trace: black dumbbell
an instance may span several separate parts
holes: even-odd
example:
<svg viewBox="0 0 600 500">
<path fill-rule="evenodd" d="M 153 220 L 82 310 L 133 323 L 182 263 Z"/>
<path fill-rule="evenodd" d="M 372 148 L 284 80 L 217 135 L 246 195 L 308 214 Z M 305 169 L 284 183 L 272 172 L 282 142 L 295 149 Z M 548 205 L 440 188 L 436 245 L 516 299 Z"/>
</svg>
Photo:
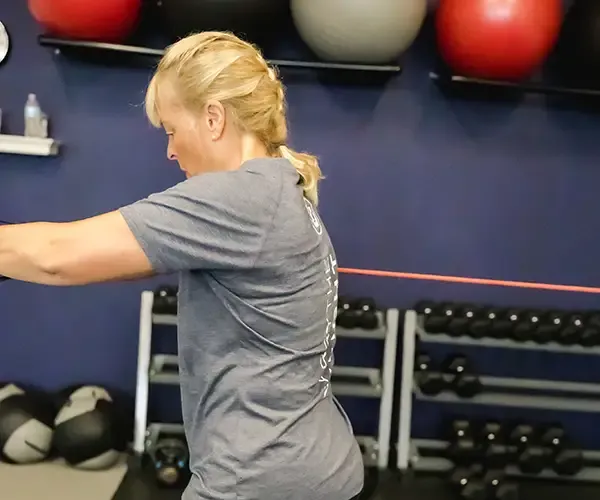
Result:
<svg viewBox="0 0 600 500">
<path fill-rule="evenodd" d="M 518 494 L 519 492 L 517 484 L 506 482 L 506 472 L 502 469 L 488 469 L 483 475 L 482 482 L 484 483 L 486 490 L 488 499 L 503 500 L 518 500 Z"/>
<path fill-rule="evenodd" d="M 573 476 L 580 472 L 584 466 L 584 460 L 582 450 L 572 444 L 567 437 L 565 432 L 560 424 L 546 426 L 540 433 L 540 444 L 547 448 L 553 469 L 557 474 L 565 476 Z"/>
<path fill-rule="evenodd" d="M 510 460 L 509 449 L 505 441 L 505 432 L 501 422 L 489 421 L 484 423 L 479 430 L 479 434 L 482 445 L 481 446 L 482 449 L 481 454 L 484 465 L 489 469 L 504 469 Z"/>
<path fill-rule="evenodd" d="M 518 321 L 515 322 L 512 332 L 512 339 L 518 342 L 525 342 L 533 339 L 536 330 L 543 317 L 542 313 L 537 311 L 524 311 L 519 313 L 518 317 Z"/>
<path fill-rule="evenodd" d="M 481 310 L 477 307 L 473 305 L 457 305 L 452 308 L 452 316 L 448 324 L 447 333 L 454 337 L 466 336 L 471 334 L 471 325 L 481 314 Z"/>
<path fill-rule="evenodd" d="M 580 342 L 582 332 L 585 324 L 583 315 L 577 314 L 573 314 L 565 320 L 560 331 L 558 332 L 557 342 L 563 345 L 574 345 Z"/>
<path fill-rule="evenodd" d="M 345 329 L 351 329 L 356 328 L 359 314 L 357 307 L 357 301 L 352 298 L 344 296 L 339 296 L 338 300 L 336 321 L 336 325 Z"/>
<path fill-rule="evenodd" d="M 170 285 L 161 285 L 154 290 L 153 309 L 153 313 L 163 315 L 176 315 L 178 310 L 178 287 Z"/>
<path fill-rule="evenodd" d="M 495 321 L 501 318 L 503 311 L 497 308 L 482 307 L 480 312 L 471 323 L 469 329 L 469 335 L 474 338 L 480 339 L 486 337 L 495 337 L 494 327 Z"/>
<path fill-rule="evenodd" d="M 454 313 L 454 307 L 448 303 L 437 303 L 429 301 L 422 301 L 417 304 L 416 309 L 417 313 L 423 316 L 423 327 L 427 333 L 437 334 L 446 333 L 450 321 Z"/>
<path fill-rule="evenodd" d="M 414 376 L 416 385 L 423 394 L 430 396 L 437 395 L 447 388 L 447 383 L 443 375 L 440 371 L 433 369 L 431 357 L 429 355 L 422 353 L 418 353 L 415 359 Z"/>
<path fill-rule="evenodd" d="M 480 464 L 474 464 L 467 467 L 458 467 L 453 469 L 450 474 L 449 479 L 450 487 L 457 497 L 463 500 L 488 500 L 488 490 L 487 486 L 482 479 L 483 474 L 483 470 Z"/>
<path fill-rule="evenodd" d="M 451 421 L 448 431 L 448 445 L 446 449 L 446 457 L 456 465 L 468 466 L 479 460 L 480 456 L 480 447 L 474 436 L 474 430 L 470 421 L 466 419 L 456 419 Z"/>
<path fill-rule="evenodd" d="M 376 304 L 372 298 L 363 298 L 357 300 L 355 307 L 357 312 L 356 325 L 359 328 L 366 330 L 373 330 L 377 328 L 379 323 Z"/>
<path fill-rule="evenodd" d="M 581 332 L 579 343 L 584 347 L 594 347 L 600 345 L 600 314 L 596 313 L 590 314 L 585 323 L 584 327 Z"/>
<path fill-rule="evenodd" d="M 538 323 L 537 327 L 532 334 L 532 340 L 539 344 L 545 344 L 556 340 L 562 328 L 563 314 L 556 311 L 551 311 L 543 316 L 542 320 Z"/>
<path fill-rule="evenodd" d="M 513 311 L 503 308 L 491 308 L 487 314 L 493 316 L 491 323 L 490 337 L 498 339 L 502 339 L 510 337 L 515 322 L 518 318 L 514 316 Z"/>
<path fill-rule="evenodd" d="M 471 398 L 478 394 L 482 388 L 479 377 L 471 372 L 470 365 L 466 356 L 458 354 L 454 354 L 447 357 L 442 364 L 442 372 L 446 374 L 450 389 L 454 391 L 459 397 L 466 398 Z"/>
<path fill-rule="evenodd" d="M 548 466 L 548 450 L 537 442 L 536 428 L 529 424 L 522 423 L 514 426 L 509 435 L 509 441 L 511 445 L 511 454 L 518 467 L 522 473 L 534 475 L 542 472 Z"/>
</svg>

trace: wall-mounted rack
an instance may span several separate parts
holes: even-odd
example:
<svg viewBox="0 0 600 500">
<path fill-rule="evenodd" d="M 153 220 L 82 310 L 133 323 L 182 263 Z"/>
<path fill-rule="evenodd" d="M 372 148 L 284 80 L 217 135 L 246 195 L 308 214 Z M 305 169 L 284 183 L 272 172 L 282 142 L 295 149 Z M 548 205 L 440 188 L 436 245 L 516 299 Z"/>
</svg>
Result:
<svg viewBox="0 0 600 500">
<path fill-rule="evenodd" d="M 60 147 L 60 142 L 51 138 L 42 138 L 14 135 L 0 134 L 0 153 L 11 154 L 37 156 L 54 156 L 58 155 Z"/>
<path fill-rule="evenodd" d="M 388 466 L 394 391 L 394 385 L 399 317 L 399 310 L 390 308 L 384 312 L 378 312 L 379 327 L 373 330 L 351 329 L 336 328 L 336 337 L 341 338 L 359 338 L 383 341 L 383 362 L 381 368 L 371 368 L 351 366 L 335 366 L 332 376 L 332 387 L 334 395 L 343 396 L 379 399 L 379 420 L 376 436 L 356 436 L 364 455 L 365 465 L 382 469 Z M 143 291 L 141 297 L 135 419 L 133 451 L 138 455 L 142 455 L 155 444 L 161 433 L 182 433 L 182 425 L 148 421 L 148 403 L 151 384 L 179 385 L 178 361 L 176 356 L 152 352 L 153 325 L 177 325 L 177 315 L 157 314 L 153 313 L 154 295 L 153 291 Z"/>
<path fill-rule="evenodd" d="M 422 394 L 416 385 L 414 374 L 417 343 L 442 343 L 452 345 L 476 345 L 482 347 L 498 347 L 512 349 L 536 349 L 542 351 L 600 355 L 600 349 L 577 346 L 564 346 L 553 343 L 547 344 L 488 338 L 476 339 L 425 332 L 422 319 L 413 309 L 405 312 L 401 382 L 399 404 L 399 427 L 397 447 L 397 468 L 403 472 L 409 470 L 436 472 L 444 472 L 452 469 L 453 464 L 444 456 L 427 456 L 427 451 L 442 452 L 449 443 L 443 441 L 412 439 L 411 432 L 413 417 L 413 401 L 418 400 L 446 404 L 485 405 L 563 411 L 600 413 L 600 389 L 596 384 L 558 381 L 481 376 L 482 392 L 471 398 L 463 398 L 446 391 L 432 397 Z M 550 471 L 535 475 L 536 478 L 557 478 L 584 481 L 600 481 L 600 466 L 587 466 L 573 477 L 560 476 Z M 583 451 L 584 461 L 600 462 L 600 451 Z M 513 467 L 509 467 L 506 474 L 516 477 L 528 477 Z"/>
<path fill-rule="evenodd" d="M 138 56 L 155 60 L 160 59 L 164 54 L 164 50 L 149 47 L 89 41 L 74 40 L 42 35 L 37 38 L 40 45 L 53 48 L 57 50 L 70 50 L 85 51 L 91 54 L 113 56 Z M 303 69 L 337 71 L 344 71 L 399 74 L 403 69 L 398 65 L 383 65 L 340 63 L 317 61 L 310 61 L 279 59 L 270 59 L 268 63 L 279 68 L 292 69 Z"/>
</svg>

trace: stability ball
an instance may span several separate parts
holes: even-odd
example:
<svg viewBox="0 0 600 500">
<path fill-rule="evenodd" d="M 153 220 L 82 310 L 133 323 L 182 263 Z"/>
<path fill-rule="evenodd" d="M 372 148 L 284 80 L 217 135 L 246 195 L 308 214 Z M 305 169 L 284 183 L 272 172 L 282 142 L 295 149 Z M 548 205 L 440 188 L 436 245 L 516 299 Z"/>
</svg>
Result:
<svg viewBox="0 0 600 500">
<path fill-rule="evenodd" d="M 162 0 L 160 7 L 163 21 L 168 32 L 173 38 L 181 38 L 193 33 L 204 31 L 231 31 L 241 38 L 254 42 L 265 39 L 280 23 L 282 17 L 286 12 L 286 1 L 282 0 Z"/>
<path fill-rule="evenodd" d="M 566 14 L 558 45 L 555 69 L 558 70 L 558 77 L 570 83 L 597 86 L 600 82 L 600 2 L 587 0 L 576 0 Z"/>
<path fill-rule="evenodd" d="M 454 72 L 470 77 L 518 81 L 529 77 L 546 59 L 557 41 L 562 21 L 562 0 L 441 0 L 436 15 L 436 31 L 438 45 L 441 57 Z"/>
<path fill-rule="evenodd" d="M 141 12 L 142 0 L 104 0 L 100 1 L 88 0 L 28 0 L 29 10 L 36 21 L 41 24 L 48 34 L 64 38 L 104 42 L 121 42 L 130 35 L 136 27 Z"/>
<path fill-rule="evenodd" d="M 422 26 L 427 12 L 427 0 L 291 0 L 292 17 L 298 33 L 311 50 L 320 58 L 327 61 L 372 64 L 384 64 L 394 61 L 412 45 Z"/>
</svg>

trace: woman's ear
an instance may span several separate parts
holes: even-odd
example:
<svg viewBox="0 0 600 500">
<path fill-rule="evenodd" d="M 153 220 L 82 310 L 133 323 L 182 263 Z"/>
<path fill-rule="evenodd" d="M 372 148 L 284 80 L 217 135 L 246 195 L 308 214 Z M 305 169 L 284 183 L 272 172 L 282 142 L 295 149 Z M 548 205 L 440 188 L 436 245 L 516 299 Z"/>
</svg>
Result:
<svg viewBox="0 0 600 500">
<path fill-rule="evenodd" d="M 206 113 L 206 122 L 210 134 L 214 141 L 215 140 L 219 139 L 222 135 L 225 128 L 226 115 L 226 111 L 223 105 L 218 101 L 209 101 L 206 105 L 205 109 Z"/>
</svg>

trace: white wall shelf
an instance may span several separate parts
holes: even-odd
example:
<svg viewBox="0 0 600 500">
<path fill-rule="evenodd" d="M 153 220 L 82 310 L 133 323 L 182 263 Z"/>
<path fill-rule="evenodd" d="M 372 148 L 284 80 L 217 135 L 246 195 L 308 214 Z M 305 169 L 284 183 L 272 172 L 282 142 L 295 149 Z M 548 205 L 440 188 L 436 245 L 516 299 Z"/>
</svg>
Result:
<svg viewBox="0 0 600 500">
<path fill-rule="evenodd" d="M 51 138 L 44 138 L 30 137 L 15 135 L 0 134 L 0 153 L 33 156 L 40 156 L 45 157 L 58 155 L 60 147 L 60 142 Z"/>
</svg>

